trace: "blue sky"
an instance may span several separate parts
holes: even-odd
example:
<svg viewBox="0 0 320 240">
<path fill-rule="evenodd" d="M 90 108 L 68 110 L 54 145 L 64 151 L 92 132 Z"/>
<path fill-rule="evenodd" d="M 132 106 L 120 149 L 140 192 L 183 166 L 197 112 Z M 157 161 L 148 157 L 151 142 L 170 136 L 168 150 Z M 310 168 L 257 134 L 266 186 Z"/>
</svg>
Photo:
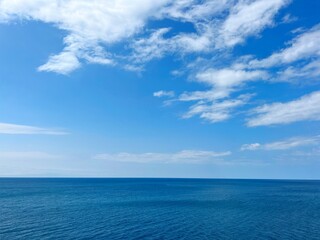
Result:
<svg viewBox="0 0 320 240">
<path fill-rule="evenodd" d="M 99 0 L 93 1 L 77 0 L 51 1 L 37 0 L 0 0 L 0 176 L 143 177 L 278 178 L 320 179 L 320 135 L 319 131 L 320 109 L 320 27 L 320 1 L 308 0 L 213 0 L 209 1 L 185 0 L 172 1 L 168 0 Z"/>
</svg>

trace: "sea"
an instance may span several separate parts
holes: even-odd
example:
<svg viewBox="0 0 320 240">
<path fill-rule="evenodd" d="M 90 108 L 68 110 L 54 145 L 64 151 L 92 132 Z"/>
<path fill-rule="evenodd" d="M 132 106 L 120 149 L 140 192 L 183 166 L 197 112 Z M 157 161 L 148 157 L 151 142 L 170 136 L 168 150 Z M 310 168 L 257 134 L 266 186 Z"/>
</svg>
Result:
<svg viewBox="0 0 320 240">
<path fill-rule="evenodd" d="M 107 178 L 103 179 L 83 178 L 79 179 L 71 178 L 0 178 L 0 240 L 29 239 L 33 240 L 42 239 L 122 239 L 126 240 L 161 239 L 209 240 L 220 239 L 234 239 L 238 240 L 261 239 L 304 239 L 316 240 L 320 239 L 320 181 L 274 180 L 203 179 L 177 179 Z"/>
</svg>

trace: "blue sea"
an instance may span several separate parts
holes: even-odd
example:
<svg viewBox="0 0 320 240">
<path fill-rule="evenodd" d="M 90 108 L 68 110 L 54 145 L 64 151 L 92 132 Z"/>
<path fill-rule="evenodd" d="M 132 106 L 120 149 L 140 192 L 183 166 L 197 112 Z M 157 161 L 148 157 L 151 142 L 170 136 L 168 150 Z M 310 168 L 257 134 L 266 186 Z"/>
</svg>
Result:
<svg viewBox="0 0 320 240">
<path fill-rule="evenodd" d="M 320 239 L 320 181 L 253 180 L 154 179 L 16 179 L 2 178 L 0 182 L 0 240 L 29 239 L 123 239 L 127 240 L 136 239 L 186 239 L 190 240 L 221 239 Z"/>
</svg>

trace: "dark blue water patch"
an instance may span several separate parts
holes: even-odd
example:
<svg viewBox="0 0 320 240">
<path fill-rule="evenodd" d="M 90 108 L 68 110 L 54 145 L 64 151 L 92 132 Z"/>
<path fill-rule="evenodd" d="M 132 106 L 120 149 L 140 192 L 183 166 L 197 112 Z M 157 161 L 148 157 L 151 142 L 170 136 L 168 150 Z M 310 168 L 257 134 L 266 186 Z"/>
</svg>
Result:
<svg viewBox="0 0 320 240">
<path fill-rule="evenodd" d="M 0 182 L 0 239 L 179 239 L 320 239 L 320 181 L 253 180 L 195 179 L 8 179 L 2 178 Z"/>
</svg>

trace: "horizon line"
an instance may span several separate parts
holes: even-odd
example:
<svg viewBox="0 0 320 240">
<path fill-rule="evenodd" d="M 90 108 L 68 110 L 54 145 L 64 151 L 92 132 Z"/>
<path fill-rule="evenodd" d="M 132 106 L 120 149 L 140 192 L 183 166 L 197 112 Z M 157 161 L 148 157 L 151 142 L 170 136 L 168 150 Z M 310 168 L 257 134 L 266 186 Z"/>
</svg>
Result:
<svg viewBox="0 0 320 240">
<path fill-rule="evenodd" d="M 0 179 L 165 179 L 180 180 L 178 179 L 185 180 L 261 180 L 265 180 L 270 181 L 268 180 L 281 181 L 320 181 L 320 179 L 310 178 L 311 179 L 301 178 L 221 178 L 217 177 L 217 178 L 195 177 L 80 177 L 74 176 L 76 177 L 64 176 L 47 177 L 43 176 L 8 176 L 6 177 L 0 176 Z"/>
</svg>

